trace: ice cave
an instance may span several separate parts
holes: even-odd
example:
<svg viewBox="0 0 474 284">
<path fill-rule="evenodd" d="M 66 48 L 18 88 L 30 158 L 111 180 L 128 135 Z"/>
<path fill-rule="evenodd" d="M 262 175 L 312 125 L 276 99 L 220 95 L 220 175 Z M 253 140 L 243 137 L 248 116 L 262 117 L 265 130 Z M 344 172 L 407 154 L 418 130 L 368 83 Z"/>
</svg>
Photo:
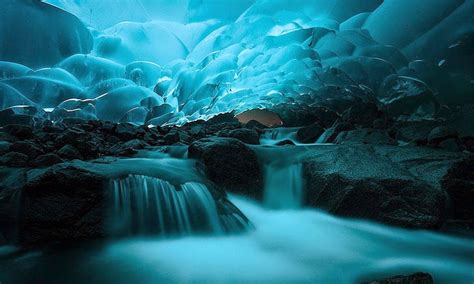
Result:
<svg viewBox="0 0 474 284">
<path fill-rule="evenodd" d="M 474 284 L 474 0 L 2 0 L 0 4 L 0 284 L 62 283 L 271 283 Z"/>
</svg>

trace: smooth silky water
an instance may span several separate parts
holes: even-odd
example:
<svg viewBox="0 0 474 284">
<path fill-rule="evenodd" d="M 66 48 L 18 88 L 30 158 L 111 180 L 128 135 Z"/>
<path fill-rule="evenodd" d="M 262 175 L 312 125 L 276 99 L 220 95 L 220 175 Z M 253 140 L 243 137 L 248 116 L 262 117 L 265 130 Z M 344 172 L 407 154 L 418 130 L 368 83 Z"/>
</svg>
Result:
<svg viewBox="0 0 474 284">
<path fill-rule="evenodd" d="M 304 182 L 301 175 L 302 167 L 298 159 L 300 147 L 294 151 L 295 155 L 291 158 L 274 147 L 260 147 L 258 153 L 264 164 L 265 178 L 264 202 L 260 203 L 240 196 L 230 196 L 231 201 L 250 219 L 255 228 L 237 235 L 222 234 L 222 223 L 218 222 L 215 205 L 203 183 L 187 182 L 176 185 L 161 179 L 138 175 L 131 175 L 110 181 L 114 195 L 112 208 L 129 237 L 74 246 L 30 251 L 21 251 L 13 247 L 0 247 L 0 282 L 5 283 L 163 283 L 175 282 L 206 283 L 212 282 L 227 283 L 271 282 L 286 283 L 352 283 L 366 279 L 374 279 L 420 271 L 431 273 L 437 283 L 472 283 L 474 276 L 474 240 L 421 231 L 410 231 L 357 220 L 339 219 L 318 210 L 301 208 L 301 196 Z M 193 214 L 198 214 L 200 222 L 206 224 L 210 230 L 205 234 L 194 232 L 193 227 L 196 223 Z M 273 163 L 269 163 L 269 157 L 273 157 Z"/>
</svg>

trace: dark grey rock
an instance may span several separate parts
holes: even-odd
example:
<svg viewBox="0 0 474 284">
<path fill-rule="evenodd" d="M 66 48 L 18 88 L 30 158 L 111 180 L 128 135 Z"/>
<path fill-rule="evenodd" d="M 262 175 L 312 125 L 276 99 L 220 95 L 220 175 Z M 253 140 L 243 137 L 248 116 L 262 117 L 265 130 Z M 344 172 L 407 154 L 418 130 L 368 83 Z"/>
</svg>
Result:
<svg viewBox="0 0 474 284">
<path fill-rule="evenodd" d="M 453 204 L 454 218 L 464 220 L 474 220 L 474 157 L 470 157 L 461 160 L 452 166 L 443 178 L 442 183 L 443 189 L 446 190 L 451 198 Z"/>
<path fill-rule="evenodd" d="M 422 148 L 406 148 L 390 146 L 372 146 L 360 144 L 356 145 L 325 146 L 314 148 L 310 158 L 306 160 L 304 169 L 306 180 L 306 195 L 305 199 L 307 205 L 323 209 L 335 215 L 353 218 L 369 219 L 391 225 L 410 228 L 436 229 L 440 227 L 448 215 L 448 201 L 445 191 L 440 188 L 439 182 L 450 164 L 454 163 L 458 156 L 441 153 L 433 153 L 433 150 L 426 151 Z M 437 159 L 443 160 L 442 165 Z"/>
<path fill-rule="evenodd" d="M 53 153 L 49 153 L 47 154 L 41 155 L 36 158 L 33 163 L 35 165 L 38 167 L 45 167 L 50 166 L 63 162 L 63 160 L 57 155 Z"/>
<path fill-rule="evenodd" d="M 78 149 L 71 145 L 67 144 L 57 151 L 57 154 L 61 157 L 63 158 L 72 160 L 73 159 L 83 159 L 82 155 L 81 154 Z"/>
<path fill-rule="evenodd" d="M 375 103 L 360 103 L 352 106 L 342 114 L 342 121 L 348 122 L 354 125 L 360 126 L 365 128 L 369 128 L 373 126 L 373 122 L 378 119 L 384 119 L 384 113 L 381 111 L 379 109 Z"/>
<path fill-rule="evenodd" d="M 362 282 L 364 284 L 433 284 L 434 280 L 432 276 L 427 273 L 419 272 L 409 275 L 401 275 L 395 276 L 381 280 L 378 280 Z"/>
<path fill-rule="evenodd" d="M 428 143 L 431 145 L 437 145 L 443 141 L 447 139 L 454 138 L 458 138 L 458 134 L 456 130 L 452 128 L 445 126 L 438 126 L 431 131 L 428 136 Z"/>
<path fill-rule="evenodd" d="M 247 144 L 257 145 L 260 144 L 259 134 L 254 130 L 243 128 L 239 128 L 241 129 L 225 130 L 220 132 L 218 136 L 225 137 L 234 138 L 239 140 Z"/>
<path fill-rule="evenodd" d="M 334 142 L 335 144 L 353 143 L 374 144 L 378 144 L 397 145 L 396 141 L 392 139 L 389 135 L 387 131 L 383 130 L 369 129 L 356 129 L 358 130 L 343 131 L 339 133 Z"/>
<path fill-rule="evenodd" d="M 210 180 L 214 182 L 219 186 L 222 186 L 231 191 L 242 193 L 250 196 L 261 197 L 262 178 L 260 166 L 256 154 L 242 142 L 233 138 L 227 138 L 213 137 L 211 138 L 206 138 L 196 141 L 189 146 L 188 153 L 189 158 L 201 160 L 204 165 L 206 173 Z"/>
<path fill-rule="evenodd" d="M 80 169 L 64 165 L 49 169 L 27 181 L 22 193 L 21 212 L 19 218 L 19 230 L 18 243 L 28 246 L 80 241 L 101 238 L 105 236 L 104 216 L 105 212 L 103 177 Z"/>
<path fill-rule="evenodd" d="M 27 140 L 23 141 L 19 141 L 14 143 L 10 145 L 10 151 L 26 154 L 30 159 L 33 159 L 42 154 L 43 154 L 43 150 L 35 143 L 31 141 Z"/>
<path fill-rule="evenodd" d="M 6 154 L 5 154 L 0 157 L 0 164 L 3 165 L 14 167 L 25 167 L 27 166 L 29 161 L 29 157 L 26 155 L 22 153 L 14 152 L 10 152 Z"/>
<path fill-rule="evenodd" d="M 313 143 L 317 141 L 320 136 L 324 133 L 324 129 L 318 124 L 315 124 L 308 126 L 298 129 L 296 136 L 299 142 L 304 143 Z"/>
</svg>

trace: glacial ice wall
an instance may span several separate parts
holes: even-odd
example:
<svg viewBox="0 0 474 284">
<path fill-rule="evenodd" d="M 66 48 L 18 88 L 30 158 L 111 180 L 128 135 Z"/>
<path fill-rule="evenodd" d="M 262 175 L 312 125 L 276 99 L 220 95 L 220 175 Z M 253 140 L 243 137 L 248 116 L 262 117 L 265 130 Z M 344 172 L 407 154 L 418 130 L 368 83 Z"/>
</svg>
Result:
<svg viewBox="0 0 474 284">
<path fill-rule="evenodd" d="M 6 48 L 0 48 L 0 106 L 11 114 L 25 113 L 24 105 L 55 120 L 70 117 L 154 124 L 175 123 L 179 124 L 229 111 L 242 112 L 250 109 L 261 108 L 278 112 L 282 109 L 301 109 L 323 106 L 339 111 L 356 101 L 374 101 L 384 106 L 396 118 L 411 119 L 435 117 L 441 105 L 459 105 L 474 102 L 473 77 L 473 22 L 474 0 L 386 0 L 338 0 L 334 1 L 316 0 L 243 0 L 239 1 L 187 0 L 166 1 L 136 0 L 112 1 L 86 0 L 50 0 L 46 1 L 79 17 L 82 23 L 70 14 L 36 0 L 8 0 L 7 9 L 2 10 L 0 37 L 7 40 Z M 23 24 L 19 19 L 27 14 L 32 20 Z M 11 22 L 15 24 L 21 36 L 9 29 Z M 42 56 L 29 56 L 40 52 Z"/>
</svg>

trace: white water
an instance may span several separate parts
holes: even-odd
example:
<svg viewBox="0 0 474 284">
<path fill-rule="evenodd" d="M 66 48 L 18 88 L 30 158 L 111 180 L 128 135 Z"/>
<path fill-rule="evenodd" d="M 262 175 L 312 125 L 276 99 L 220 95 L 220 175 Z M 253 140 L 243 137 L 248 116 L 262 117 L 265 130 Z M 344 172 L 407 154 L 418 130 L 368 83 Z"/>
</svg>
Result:
<svg viewBox="0 0 474 284">
<path fill-rule="evenodd" d="M 112 231 L 119 235 L 144 235 L 149 234 L 172 235 L 181 235 L 199 231 L 204 231 L 218 234 L 223 231 L 221 225 L 215 202 L 210 192 L 204 184 L 191 182 L 176 186 L 167 181 L 152 177 L 137 175 L 130 175 L 123 179 L 116 179 L 112 181 L 113 198 Z"/>
<path fill-rule="evenodd" d="M 286 209 L 299 208 L 302 206 L 303 198 L 304 182 L 302 176 L 302 164 L 297 164 L 283 165 L 275 164 L 265 165 L 264 170 L 265 181 L 264 188 L 264 204 L 267 208 L 276 209 Z"/>
<path fill-rule="evenodd" d="M 462 239 L 420 231 L 409 231 L 381 226 L 361 221 L 339 219 L 315 210 L 267 210 L 255 203 L 235 196 L 232 201 L 254 222 L 256 229 L 243 235 L 210 237 L 191 237 L 175 239 L 135 239 L 111 242 L 102 246 L 84 247 L 70 251 L 62 250 L 55 253 L 31 253 L 14 258 L 0 266 L 0 274 L 6 283 L 56 283 L 184 283 L 250 283 L 261 282 L 284 283 L 352 283 L 369 275 L 371 279 L 422 271 L 429 272 L 434 276 L 436 283 L 471 283 L 474 279 L 474 241 Z"/>
</svg>

